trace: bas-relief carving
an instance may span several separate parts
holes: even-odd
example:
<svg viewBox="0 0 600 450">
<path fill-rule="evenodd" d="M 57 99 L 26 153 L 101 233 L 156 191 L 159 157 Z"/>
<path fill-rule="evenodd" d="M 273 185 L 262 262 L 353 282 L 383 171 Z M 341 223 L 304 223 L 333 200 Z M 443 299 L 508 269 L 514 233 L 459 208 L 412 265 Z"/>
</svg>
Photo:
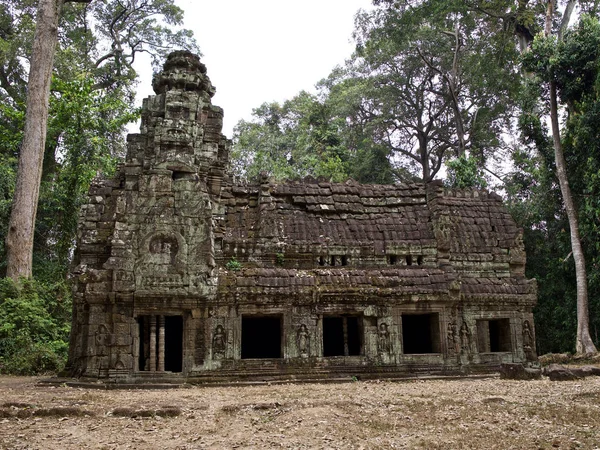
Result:
<svg viewBox="0 0 600 450">
<path fill-rule="evenodd" d="M 186 259 L 187 247 L 183 238 L 180 234 L 171 230 L 165 230 L 158 232 L 148 233 L 142 240 L 139 249 L 140 256 L 135 265 L 136 283 L 137 289 L 152 288 L 179 288 L 188 285 L 188 279 L 186 271 Z"/>
<path fill-rule="evenodd" d="M 466 322 L 464 319 L 460 329 L 460 339 L 461 351 L 463 354 L 470 355 L 471 353 L 471 341 L 472 337 L 471 332 Z"/>
<path fill-rule="evenodd" d="M 454 355 L 458 355 L 460 352 L 459 337 L 458 328 L 456 322 L 452 321 L 452 322 L 448 323 L 447 330 L 447 343 L 448 353 Z"/>
<path fill-rule="evenodd" d="M 451 246 L 451 223 L 450 218 L 444 215 L 445 216 L 440 216 L 434 225 L 434 232 L 437 242 L 439 250 L 449 250 Z"/>
<path fill-rule="evenodd" d="M 533 361 L 537 360 L 534 339 L 534 335 L 529 321 L 525 320 L 523 323 L 523 348 L 527 361 Z"/>
<path fill-rule="evenodd" d="M 224 359 L 226 354 L 227 344 L 227 337 L 223 326 L 219 324 L 216 327 L 213 333 L 212 342 L 213 359 Z"/>
<path fill-rule="evenodd" d="M 99 356 L 103 356 L 108 355 L 108 348 L 111 343 L 111 336 L 107 328 L 104 324 L 99 325 L 95 334 L 96 354 Z"/>
<path fill-rule="evenodd" d="M 158 264 L 172 265 L 176 264 L 176 259 L 179 249 L 179 245 L 177 239 L 171 236 L 163 236 L 159 235 L 154 237 L 150 240 L 149 249 L 149 253 L 152 255 L 153 263 Z"/>
<path fill-rule="evenodd" d="M 306 324 L 302 324 L 298 327 L 297 336 L 297 343 L 298 353 L 300 357 L 305 358 L 310 357 L 310 335 L 307 328 Z"/>
<path fill-rule="evenodd" d="M 392 353 L 392 347 L 391 338 L 387 323 L 383 322 L 379 325 L 378 332 L 378 341 L 377 339 L 378 347 L 378 351 L 379 355 L 383 355 L 388 356 Z"/>
<path fill-rule="evenodd" d="M 524 266 L 526 262 L 526 256 L 524 248 L 523 235 L 523 231 L 519 230 L 509 251 L 509 257 L 511 265 Z"/>
</svg>

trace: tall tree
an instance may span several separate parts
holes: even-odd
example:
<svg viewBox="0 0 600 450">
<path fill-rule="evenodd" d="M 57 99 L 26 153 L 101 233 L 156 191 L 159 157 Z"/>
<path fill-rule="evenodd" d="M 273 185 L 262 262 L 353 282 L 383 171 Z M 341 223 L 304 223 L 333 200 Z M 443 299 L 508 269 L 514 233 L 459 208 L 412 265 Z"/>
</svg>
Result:
<svg viewBox="0 0 600 450">
<path fill-rule="evenodd" d="M 568 167 L 565 159 L 563 141 L 561 134 L 559 96 L 560 81 L 559 76 L 560 49 L 565 48 L 565 36 L 575 4 L 575 0 L 569 0 L 560 19 L 558 27 L 553 28 L 553 22 L 556 15 L 555 4 L 551 1 L 547 2 L 545 34 L 535 39 L 531 55 L 525 55 L 525 66 L 536 71 L 548 85 L 547 99 L 549 106 L 549 111 L 557 179 L 559 183 L 563 201 L 569 224 L 571 247 L 575 268 L 577 292 L 577 319 L 576 352 L 584 354 L 597 352 L 589 331 L 589 314 L 588 281 L 585 257 L 581 240 L 578 212 L 568 177 Z M 568 115 L 573 113 L 574 101 L 566 111 Z M 592 58 L 589 63 L 598 64 L 597 60 Z M 567 76 L 582 76 L 572 73 Z M 592 90 L 592 85 L 587 87 Z"/>
<path fill-rule="evenodd" d="M 382 140 L 389 148 L 395 162 L 400 162 L 426 182 L 432 180 L 444 164 L 452 158 L 472 155 L 482 166 L 489 157 L 496 157 L 505 147 L 501 137 L 502 133 L 510 128 L 515 104 L 511 95 L 517 85 L 513 77 L 505 77 L 505 67 L 515 60 L 517 54 L 501 21 L 468 7 L 463 1 L 429 1 L 401 2 L 379 1 L 380 8 L 358 16 L 355 34 L 358 44 L 356 53 L 347 65 L 345 77 L 362 79 L 363 84 L 372 85 L 373 89 L 364 91 L 364 106 L 370 109 L 370 123 L 375 125 L 373 137 Z"/>
<path fill-rule="evenodd" d="M 46 137 L 50 88 L 54 58 L 58 37 L 58 24 L 63 0 L 39 0 L 28 85 L 24 135 L 19 160 L 19 165 L 12 209 L 6 241 L 7 255 L 7 276 L 16 280 L 20 277 L 31 277 L 32 269 L 34 230 L 42 171 L 42 166 Z M 82 3 L 88 3 L 92 0 L 72 0 Z"/>
<path fill-rule="evenodd" d="M 240 121 L 234 131 L 234 148 L 232 154 L 232 167 L 236 175 L 251 179 L 256 178 L 262 172 L 277 179 L 294 178 L 310 176 L 322 177 L 339 182 L 350 177 L 362 182 L 390 182 L 391 174 L 387 159 L 383 157 L 383 162 L 371 153 L 371 160 L 364 162 L 365 153 L 356 147 L 356 140 L 361 138 L 354 132 L 349 132 L 348 121 L 337 100 L 331 97 L 321 100 L 315 95 L 303 91 L 281 105 L 276 102 L 264 104 L 253 110 L 253 121 Z M 364 168 L 365 164 L 370 170 L 376 165 L 379 170 L 372 171 Z"/>
</svg>

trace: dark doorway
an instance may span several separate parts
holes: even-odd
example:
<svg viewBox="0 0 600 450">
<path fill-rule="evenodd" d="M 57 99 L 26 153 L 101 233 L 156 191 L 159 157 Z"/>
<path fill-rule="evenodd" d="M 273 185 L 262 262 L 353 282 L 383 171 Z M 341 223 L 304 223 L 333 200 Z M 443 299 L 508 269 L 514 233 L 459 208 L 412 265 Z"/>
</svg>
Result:
<svg viewBox="0 0 600 450">
<path fill-rule="evenodd" d="M 242 316 L 242 342 L 241 359 L 260 358 L 281 358 L 281 345 L 282 337 L 281 316 Z"/>
<path fill-rule="evenodd" d="M 143 371 L 161 371 L 161 352 L 160 331 L 161 323 L 164 323 L 164 370 L 174 372 L 182 372 L 183 350 L 183 316 L 149 316 L 147 315 L 138 317 L 139 337 L 139 353 L 138 370 Z"/>
<path fill-rule="evenodd" d="M 139 338 L 139 353 L 138 370 L 143 371 L 149 370 L 149 357 L 150 351 L 149 347 L 150 339 L 149 316 L 138 316 Z"/>
<path fill-rule="evenodd" d="M 165 316 L 165 370 L 173 372 L 182 372 L 183 341 L 183 316 Z"/>
<path fill-rule="evenodd" d="M 440 353 L 439 320 L 437 312 L 431 314 L 410 314 L 402 315 L 402 325 L 403 347 L 405 354 L 415 354 Z"/>
<path fill-rule="evenodd" d="M 344 316 L 340 317 L 323 317 L 323 353 L 325 357 L 334 356 L 357 356 L 361 354 L 362 341 L 359 317 L 353 316 Z"/>
<path fill-rule="evenodd" d="M 477 321 L 478 347 L 480 352 L 508 352 L 512 351 L 512 345 L 510 331 L 510 323 L 509 319 L 495 319 L 493 320 L 481 320 Z"/>
</svg>

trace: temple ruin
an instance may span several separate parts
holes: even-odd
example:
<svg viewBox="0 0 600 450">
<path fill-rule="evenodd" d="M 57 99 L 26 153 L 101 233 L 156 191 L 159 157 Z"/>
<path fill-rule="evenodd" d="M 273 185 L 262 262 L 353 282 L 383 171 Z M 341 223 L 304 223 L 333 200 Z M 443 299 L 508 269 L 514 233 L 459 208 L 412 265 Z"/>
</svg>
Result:
<svg viewBox="0 0 600 450">
<path fill-rule="evenodd" d="M 439 183 L 403 185 L 362 185 L 354 182 L 336 183 L 312 179 L 275 183 L 265 178 L 253 184 L 235 184 L 228 172 L 229 141 L 221 133 L 223 110 L 210 103 L 215 91 L 197 55 L 175 51 L 152 82 L 156 95 L 143 100 L 141 133 L 129 135 L 127 157 L 113 180 L 95 180 L 81 212 L 74 272 L 76 283 L 68 370 L 73 376 L 119 382 L 142 382 L 151 380 L 208 381 L 392 377 L 489 373 L 505 362 L 526 363 L 536 360 L 532 309 L 536 301 L 536 283 L 524 277 L 525 257 L 522 234 L 496 194 L 478 190 L 453 190 Z"/>
</svg>

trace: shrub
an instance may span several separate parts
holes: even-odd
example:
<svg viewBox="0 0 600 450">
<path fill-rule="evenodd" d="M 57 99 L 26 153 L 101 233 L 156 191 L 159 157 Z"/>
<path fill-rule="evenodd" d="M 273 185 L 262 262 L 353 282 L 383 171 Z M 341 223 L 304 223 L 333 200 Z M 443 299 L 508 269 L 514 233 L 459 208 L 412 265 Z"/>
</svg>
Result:
<svg viewBox="0 0 600 450">
<path fill-rule="evenodd" d="M 227 262 L 226 267 L 229 270 L 234 271 L 238 271 L 242 268 L 241 264 L 235 257 L 231 257 L 230 261 Z"/>
<path fill-rule="evenodd" d="M 66 282 L 48 283 L 23 279 L 18 285 L 8 278 L 0 279 L 0 373 L 23 375 L 56 372 L 64 366 L 67 356 L 71 309 L 71 296 Z"/>
</svg>

